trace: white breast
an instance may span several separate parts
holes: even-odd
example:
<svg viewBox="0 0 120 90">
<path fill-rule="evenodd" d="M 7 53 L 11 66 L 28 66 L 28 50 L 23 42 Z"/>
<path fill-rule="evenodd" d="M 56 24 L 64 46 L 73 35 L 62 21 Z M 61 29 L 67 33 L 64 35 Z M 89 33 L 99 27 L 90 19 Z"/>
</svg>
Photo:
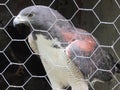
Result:
<svg viewBox="0 0 120 90">
<path fill-rule="evenodd" d="M 66 63 L 65 60 L 68 58 L 66 56 L 63 48 L 59 49 L 58 48 L 54 48 L 52 47 L 54 43 L 54 41 L 53 40 L 49 40 L 45 39 L 45 37 L 41 35 L 37 35 L 37 41 L 36 41 L 39 53 L 42 59 L 46 60 L 46 62 L 48 62 L 58 66 L 63 66 L 64 67 Z"/>
<path fill-rule="evenodd" d="M 52 85 L 52 87 L 54 87 L 54 83 L 59 84 L 61 86 L 66 86 L 71 85 L 74 89 L 74 85 L 76 89 L 75 90 L 81 89 L 80 90 L 88 90 L 88 88 L 87 83 L 83 81 L 81 81 L 82 78 L 83 80 L 83 76 L 82 74 L 79 70 L 72 62 L 72 60 L 69 60 L 67 56 L 64 51 L 64 48 L 54 48 L 52 47 L 54 43 L 54 41 L 50 40 L 48 40 L 43 36 L 39 34 L 37 35 L 35 36 L 37 36 L 37 40 L 34 42 L 37 44 L 35 44 L 40 55 L 41 59 L 42 62 L 48 76 Z M 76 83 L 81 83 L 84 85 L 78 85 L 76 88 Z M 87 89 L 84 88 L 85 85 L 87 88 Z M 59 45 L 58 41 L 57 42 Z M 80 78 L 80 81 L 79 80 Z"/>
<path fill-rule="evenodd" d="M 45 39 L 45 37 L 41 35 L 37 35 L 37 40 L 36 42 L 38 46 L 37 45 L 41 59 L 46 71 L 49 76 L 48 76 L 50 80 L 51 78 L 55 80 L 59 80 L 58 82 L 64 83 L 64 85 L 66 85 L 68 80 L 64 80 L 67 79 L 67 72 L 68 72 L 66 67 L 67 65 L 67 57 L 65 53 L 63 48 L 59 49 L 58 48 L 54 48 L 52 47 L 54 43 L 52 40 L 49 40 Z"/>
<path fill-rule="evenodd" d="M 31 33 L 28 37 L 28 42 L 33 51 L 37 54 L 38 54 L 38 49 L 35 41 L 32 36 L 32 35 Z"/>
</svg>

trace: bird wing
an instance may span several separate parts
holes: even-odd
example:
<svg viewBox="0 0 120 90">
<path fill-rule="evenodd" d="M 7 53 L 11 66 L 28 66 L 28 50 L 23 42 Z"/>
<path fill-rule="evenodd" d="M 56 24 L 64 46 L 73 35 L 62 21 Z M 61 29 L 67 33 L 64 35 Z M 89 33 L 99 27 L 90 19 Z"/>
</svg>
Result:
<svg viewBox="0 0 120 90">
<path fill-rule="evenodd" d="M 89 35 L 78 35 L 74 38 L 77 38 L 69 44 L 66 48 L 66 52 L 67 56 L 71 59 L 76 66 L 82 71 L 85 76 L 87 76 L 96 70 L 96 69 L 90 59 L 86 58 L 89 57 L 90 57 L 90 56 L 94 51 L 96 49 L 97 45 L 94 39 Z"/>
<path fill-rule="evenodd" d="M 76 35 L 72 42 L 70 42 L 70 43 L 66 48 L 66 52 L 67 54 L 71 59 L 73 56 L 74 55 L 86 57 L 89 57 L 92 53 L 93 51 L 94 53 L 95 48 L 96 50 L 97 44 L 94 39 L 93 39 L 91 35 L 85 35 L 87 34 L 83 35 L 84 34 L 80 35 Z"/>
<path fill-rule="evenodd" d="M 84 78 L 88 78 L 98 69 L 96 68 L 104 69 L 108 70 L 112 68 L 114 64 L 113 61 L 112 57 L 111 59 L 109 55 L 109 54 L 105 52 L 102 48 L 100 48 L 96 50 L 95 49 L 97 48 L 97 44 L 95 39 L 93 39 L 93 36 L 89 35 L 85 34 L 87 35 L 76 35 L 75 39 L 66 47 L 66 53 L 67 55 L 72 61 L 79 69 L 83 74 L 86 77 Z M 98 71 L 94 76 L 93 78 L 96 78 L 103 81 L 110 80 L 111 78 L 110 73 L 102 71 Z M 94 55 L 93 53 L 94 51 Z M 108 77 L 105 77 L 106 76 Z"/>
</svg>

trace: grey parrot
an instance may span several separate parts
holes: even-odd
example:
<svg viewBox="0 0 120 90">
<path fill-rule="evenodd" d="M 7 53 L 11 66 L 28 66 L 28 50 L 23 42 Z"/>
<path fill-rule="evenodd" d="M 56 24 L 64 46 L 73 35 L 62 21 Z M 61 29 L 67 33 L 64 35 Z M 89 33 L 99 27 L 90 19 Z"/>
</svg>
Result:
<svg viewBox="0 0 120 90">
<path fill-rule="evenodd" d="M 100 82 L 109 81 L 112 79 L 112 75 L 110 71 L 112 68 L 112 73 L 116 73 L 116 67 L 113 67 L 115 64 L 113 57 L 108 53 L 100 47 L 96 39 L 91 34 L 84 30 L 79 28 L 74 28 L 72 24 L 68 21 L 57 11 L 46 6 L 37 5 L 35 6 L 31 6 L 27 7 L 19 12 L 19 13 L 15 18 L 13 22 L 14 27 L 15 26 L 21 24 L 23 24 L 29 27 L 33 30 L 31 34 L 28 36 L 28 40 L 31 48 L 32 48 L 35 53 L 39 54 L 43 65 L 45 69 L 52 86 L 52 90 L 59 90 L 63 89 L 68 86 L 71 86 L 72 90 L 89 90 L 89 82 L 100 81 Z"/>
</svg>

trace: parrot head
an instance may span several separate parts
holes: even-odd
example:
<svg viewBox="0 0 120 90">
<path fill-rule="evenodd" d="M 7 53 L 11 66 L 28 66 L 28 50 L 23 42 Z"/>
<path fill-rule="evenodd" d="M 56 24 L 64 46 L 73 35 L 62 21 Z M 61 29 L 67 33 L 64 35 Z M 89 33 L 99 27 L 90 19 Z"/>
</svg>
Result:
<svg viewBox="0 0 120 90">
<path fill-rule="evenodd" d="M 37 5 L 39 6 L 30 6 L 20 11 L 19 13 L 15 18 L 13 22 L 14 27 L 15 26 L 19 24 L 24 24 L 30 27 L 32 26 L 34 29 L 48 30 L 51 25 L 56 21 L 56 17 L 51 13 L 50 8 L 49 8 L 45 6 L 41 6 Z"/>
<path fill-rule="evenodd" d="M 70 33 L 70 34 L 67 32 L 72 32 L 73 31 L 69 28 L 72 28 L 71 24 L 68 22 L 58 21 L 57 23 L 57 20 L 62 19 L 62 20 L 65 19 L 59 12 L 46 6 L 37 5 L 35 6 L 31 6 L 27 7 L 20 11 L 18 15 L 15 18 L 13 22 L 13 25 L 16 26 L 25 25 L 31 29 L 32 30 L 38 31 L 32 34 L 41 34 L 48 38 L 50 38 L 50 36 L 46 33 L 49 29 L 49 32 L 53 38 L 61 39 L 61 41 L 65 40 L 61 38 L 64 36 L 66 37 L 65 31 L 66 32 L 68 33 L 67 36 L 74 36 Z M 62 34 L 63 31 L 64 33 L 64 35 L 60 35 Z"/>
</svg>

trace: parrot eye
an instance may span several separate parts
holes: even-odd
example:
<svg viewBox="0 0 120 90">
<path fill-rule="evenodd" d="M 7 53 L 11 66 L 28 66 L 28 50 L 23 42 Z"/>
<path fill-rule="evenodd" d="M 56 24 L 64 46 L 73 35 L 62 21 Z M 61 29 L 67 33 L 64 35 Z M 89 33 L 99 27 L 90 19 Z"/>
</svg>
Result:
<svg viewBox="0 0 120 90">
<path fill-rule="evenodd" d="M 33 16 L 33 13 L 31 13 L 26 16 L 31 17 Z"/>
</svg>

